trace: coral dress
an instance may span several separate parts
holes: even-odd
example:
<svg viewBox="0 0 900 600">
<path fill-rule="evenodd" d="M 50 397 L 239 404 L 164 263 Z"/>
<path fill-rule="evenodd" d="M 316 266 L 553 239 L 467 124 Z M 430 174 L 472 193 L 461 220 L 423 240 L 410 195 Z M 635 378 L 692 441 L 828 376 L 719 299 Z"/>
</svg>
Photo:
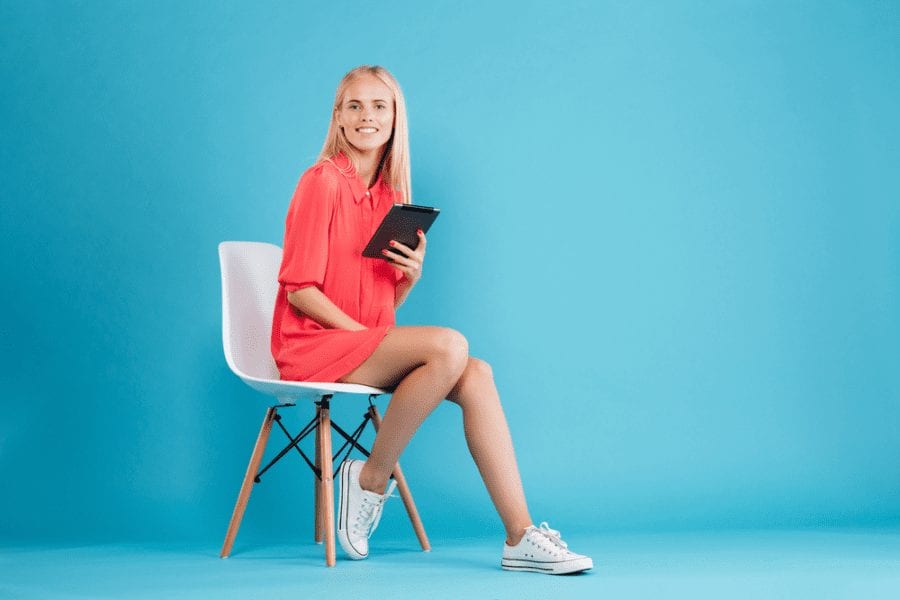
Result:
<svg viewBox="0 0 900 600">
<path fill-rule="evenodd" d="M 368 190 L 345 155 L 339 154 L 329 161 L 319 162 L 305 172 L 298 183 L 287 214 L 278 292 L 273 319 L 271 349 L 282 378 L 286 380 L 335 382 L 355 369 L 369 357 L 395 322 L 395 288 L 404 275 L 385 260 L 362 257 L 362 251 L 391 206 L 402 201 L 400 193 L 380 179 Z M 327 328 L 297 310 L 287 299 L 288 292 L 311 285 L 318 287 L 335 305 L 367 328 L 361 331 Z"/>
</svg>

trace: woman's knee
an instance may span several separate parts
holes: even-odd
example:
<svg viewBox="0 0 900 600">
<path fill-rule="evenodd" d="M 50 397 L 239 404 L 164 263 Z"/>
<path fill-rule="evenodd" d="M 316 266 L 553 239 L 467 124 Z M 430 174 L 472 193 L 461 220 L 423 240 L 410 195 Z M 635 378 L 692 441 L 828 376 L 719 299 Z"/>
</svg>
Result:
<svg viewBox="0 0 900 600">
<path fill-rule="evenodd" d="M 468 342 L 464 335 L 455 329 L 441 327 L 436 329 L 433 341 L 434 346 L 433 351 L 439 359 L 446 362 L 451 369 L 461 374 L 467 366 L 468 357 Z"/>
<path fill-rule="evenodd" d="M 461 396 L 476 396 L 481 397 L 485 395 L 483 393 L 488 387 L 493 385 L 493 374 L 491 366 L 488 362 L 478 358 L 470 357 L 467 362 L 466 367 L 457 383 L 456 387 L 459 391 Z"/>
<path fill-rule="evenodd" d="M 493 380 L 493 374 L 491 365 L 487 362 L 479 358 L 474 357 L 470 357 L 465 371 L 463 375 L 466 379 L 472 379 L 480 381 Z"/>
<path fill-rule="evenodd" d="M 493 385 L 493 372 L 490 364 L 480 358 L 469 357 L 466 367 L 448 396 L 447 399 L 464 407 L 471 401 L 480 401 L 493 396 L 485 393 L 487 387 Z"/>
</svg>

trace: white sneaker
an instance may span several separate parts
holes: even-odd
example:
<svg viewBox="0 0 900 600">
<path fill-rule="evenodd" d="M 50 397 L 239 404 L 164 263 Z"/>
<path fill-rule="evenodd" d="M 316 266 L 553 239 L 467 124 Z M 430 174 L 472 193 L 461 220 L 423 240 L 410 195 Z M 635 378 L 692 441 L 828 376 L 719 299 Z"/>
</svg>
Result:
<svg viewBox="0 0 900 600">
<path fill-rule="evenodd" d="M 562 574 L 573 573 L 591 569 L 593 565 L 592 558 L 568 551 L 567 544 L 561 539 L 559 531 L 551 530 L 546 522 L 542 522 L 539 527 L 529 526 L 521 540 L 516 546 L 510 546 L 505 543 L 501 565 L 504 570 L 529 571 L 550 574 Z"/>
<path fill-rule="evenodd" d="M 392 481 L 385 494 L 381 495 L 362 489 L 359 483 L 359 474 L 365 462 L 360 460 L 348 460 L 341 463 L 340 472 L 338 522 L 338 539 L 342 548 L 352 559 L 359 560 L 368 557 L 368 539 L 378 526 L 384 502 L 389 497 L 397 482 Z"/>
</svg>

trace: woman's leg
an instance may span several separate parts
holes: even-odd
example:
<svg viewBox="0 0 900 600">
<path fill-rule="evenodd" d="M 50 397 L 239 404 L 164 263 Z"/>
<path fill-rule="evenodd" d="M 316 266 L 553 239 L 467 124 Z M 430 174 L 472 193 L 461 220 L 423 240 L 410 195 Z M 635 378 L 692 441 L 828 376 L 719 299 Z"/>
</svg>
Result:
<svg viewBox="0 0 900 600">
<path fill-rule="evenodd" d="M 507 543 L 516 544 L 526 526 L 531 525 L 508 428 L 488 364 L 478 359 L 469 359 L 466 339 L 454 330 L 438 327 L 397 327 L 390 330 L 373 354 L 359 367 L 341 379 L 342 382 L 364 384 L 379 387 L 396 387 L 370 455 L 360 475 L 360 486 L 372 492 L 383 493 L 395 464 L 417 428 L 443 399 L 450 399 L 462 407 L 467 443 L 507 531 Z"/>
<path fill-rule="evenodd" d="M 532 522 L 527 506 L 509 430 L 494 381 L 490 365 L 481 359 L 470 357 L 466 368 L 447 398 L 462 407 L 465 435 L 470 452 L 477 466 L 491 498 L 505 526 L 507 537 L 506 543 L 512 546 L 518 543 L 526 529 Z"/>
<path fill-rule="evenodd" d="M 466 367 L 468 356 L 468 345 L 464 337 L 455 330 L 439 327 L 395 327 L 390 330 L 371 356 L 360 366 L 342 378 L 342 382 L 355 383 L 388 388 L 396 386 L 368 458 L 359 476 L 360 485 L 366 490 L 383 493 L 401 453 L 421 423 L 451 391 Z"/>
</svg>

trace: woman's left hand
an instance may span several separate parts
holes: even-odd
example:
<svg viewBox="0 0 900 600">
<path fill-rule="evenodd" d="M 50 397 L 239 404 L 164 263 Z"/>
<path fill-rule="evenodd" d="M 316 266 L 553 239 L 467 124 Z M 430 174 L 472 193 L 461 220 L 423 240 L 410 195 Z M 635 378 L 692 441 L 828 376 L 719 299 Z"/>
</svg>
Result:
<svg viewBox="0 0 900 600">
<path fill-rule="evenodd" d="M 413 286 L 421 276 L 426 249 L 426 240 L 423 230 L 418 230 L 419 243 L 415 250 L 395 240 L 390 240 L 391 250 L 385 249 L 381 252 L 388 258 L 391 264 L 405 275 L 405 279 Z"/>
</svg>

